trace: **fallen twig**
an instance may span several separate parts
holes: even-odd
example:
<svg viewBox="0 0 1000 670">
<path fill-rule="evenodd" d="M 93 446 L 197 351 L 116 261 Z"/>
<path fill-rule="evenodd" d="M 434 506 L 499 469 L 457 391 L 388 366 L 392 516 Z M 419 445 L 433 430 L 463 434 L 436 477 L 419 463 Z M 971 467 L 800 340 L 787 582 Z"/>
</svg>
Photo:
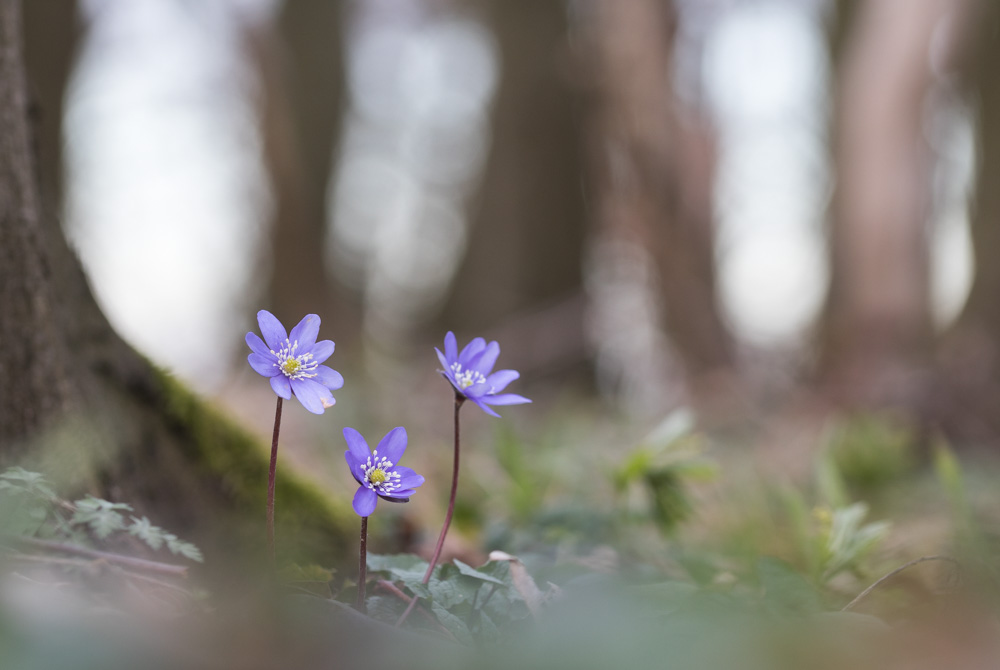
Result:
<svg viewBox="0 0 1000 670">
<path fill-rule="evenodd" d="M 868 587 L 840 610 L 842 611 L 849 611 L 850 610 L 873 591 L 884 583 L 897 575 L 907 569 L 921 563 L 931 561 L 943 561 L 951 563 L 960 568 L 959 562 L 955 559 L 951 557 L 942 555 L 931 555 L 922 557 L 912 560 L 884 575 Z"/>
<path fill-rule="evenodd" d="M 104 560 L 111 563 L 142 571 L 183 577 L 187 577 L 187 567 L 181 565 L 164 563 L 108 552 L 100 551 L 72 544 L 22 537 L 8 538 L 4 541 L 11 542 L 44 550 Z"/>
</svg>

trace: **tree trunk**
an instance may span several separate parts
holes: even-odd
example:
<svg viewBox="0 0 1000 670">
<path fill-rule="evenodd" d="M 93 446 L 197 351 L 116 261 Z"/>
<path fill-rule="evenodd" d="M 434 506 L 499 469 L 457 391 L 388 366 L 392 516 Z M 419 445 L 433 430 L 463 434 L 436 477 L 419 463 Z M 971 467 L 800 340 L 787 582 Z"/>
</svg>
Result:
<svg viewBox="0 0 1000 670">
<path fill-rule="evenodd" d="M 582 188 L 583 166 L 578 98 L 568 73 L 568 24 L 564 2 L 528 0 L 489 0 L 485 6 L 498 43 L 502 70 L 492 116 L 492 145 L 481 187 L 471 206 L 469 241 L 440 320 L 448 328 L 479 333 L 513 320 L 524 325 L 519 334 L 512 330 L 509 336 L 522 338 L 525 349 L 546 350 L 561 358 L 561 364 L 579 364 L 584 358 L 582 294 L 582 251 L 587 227 Z M 563 316 L 558 321 L 541 316 L 525 316 L 551 307 Z M 544 344 L 554 338 L 562 343 L 556 348 Z"/>
<path fill-rule="evenodd" d="M 83 31 L 76 0 L 46 0 L 41 2 L 28 2 L 24 7 L 24 53 L 29 86 L 29 107 L 37 141 L 35 154 L 38 158 L 42 200 L 42 204 L 58 214 L 61 210 L 63 195 L 63 157 L 62 122 L 67 87 Z"/>
<path fill-rule="evenodd" d="M 249 27 L 248 46 L 258 74 L 260 96 L 258 102 L 266 165 L 272 184 L 274 209 L 269 252 L 272 265 L 265 304 L 281 320 L 295 322 L 307 313 L 318 313 L 332 323 L 337 340 L 346 343 L 356 337 L 361 324 L 358 310 L 345 287 L 339 286 L 326 270 L 327 210 L 327 188 L 341 130 L 345 98 L 344 3 L 340 0 L 317 2 L 284 0 L 276 24 Z"/>
<path fill-rule="evenodd" d="M 709 126 L 684 110 L 672 87 L 673 39 L 676 19 L 672 5 L 658 0 L 600 0 L 593 3 L 590 24 L 595 91 L 592 133 L 593 194 L 601 228 L 649 250 L 658 268 L 666 330 L 685 367 L 691 391 L 704 399 L 720 390 L 711 380 L 726 380 L 729 387 L 736 366 L 732 339 L 720 314 L 716 292 L 711 191 L 713 180 L 714 148 Z"/>
<path fill-rule="evenodd" d="M 990 0 L 979 0 L 970 8 L 958 44 L 969 45 L 957 58 L 966 92 L 975 117 L 976 139 L 976 161 L 975 184 L 971 204 L 970 219 L 975 267 L 975 275 L 969 297 L 959 318 L 943 339 L 941 364 L 934 405 L 937 419 L 950 435 L 969 441 L 999 443 L 1000 417 L 997 412 L 1000 402 L 1000 265 L 996 257 L 1000 244 L 1000 98 L 1000 81 L 997 77 L 997 66 L 1000 62 L 1000 5 Z"/>
<path fill-rule="evenodd" d="M 846 36 L 837 80 L 834 141 L 837 184 L 833 204 L 833 223 L 830 236 L 831 282 L 828 300 L 823 375 L 835 398 L 850 406 L 902 405 L 909 407 L 922 403 L 932 332 L 929 292 L 930 285 L 927 228 L 931 205 L 929 197 L 931 158 L 923 133 L 925 102 L 934 82 L 929 52 L 934 31 L 948 11 L 952 0 L 931 0 L 914 4 L 901 0 L 878 0 L 861 5 Z"/>
<path fill-rule="evenodd" d="M 0 311 L 0 445 L 0 462 L 43 470 L 67 496 L 85 491 L 130 503 L 138 513 L 199 543 L 209 556 L 263 556 L 264 514 L 267 462 L 264 448 L 136 353 L 115 334 L 94 300 L 80 266 L 53 218 L 42 215 L 27 119 L 27 92 L 22 51 L 20 2 L 0 2 Z M 352 521 L 302 482 L 279 469 L 279 538 L 290 555 L 305 547 L 322 547 L 325 560 L 343 556 L 343 532 Z M 223 561 L 214 564 L 224 571 L 235 567 Z"/>
<path fill-rule="evenodd" d="M 24 447 L 20 441 L 69 408 L 79 389 L 69 373 L 68 351 L 61 337 L 56 311 L 56 299 L 52 289 L 53 260 L 46 251 L 46 241 L 42 230 L 36 171 L 27 119 L 28 103 L 22 52 L 22 19 L 20 2 L 0 2 L 0 275 L 0 302 L 4 315 L 0 323 L 0 399 L 0 442 L 7 452 L 16 454 Z"/>
</svg>

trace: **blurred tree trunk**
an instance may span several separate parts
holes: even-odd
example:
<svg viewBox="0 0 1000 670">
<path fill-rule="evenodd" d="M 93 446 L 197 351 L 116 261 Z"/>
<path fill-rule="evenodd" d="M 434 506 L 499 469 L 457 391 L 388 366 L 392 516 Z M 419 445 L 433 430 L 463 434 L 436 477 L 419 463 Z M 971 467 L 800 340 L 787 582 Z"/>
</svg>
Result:
<svg viewBox="0 0 1000 670">
<path fill-rule="evenodd" d="M 736 365 L 732 338 L 720 314 L 716 290 L 711 192 L 713 187 L 714 143 L 710 125 L 682 105 L 674 90 L 672 73 L 676 15 L 671 3 L 654 0 L 597 0 L 591 5 L 590 27 L 595 84 L 591 141 L 594 203 L 601 227 L 650 250 L 659 272 L 666 330 L 687 371 L 688 385 L 696 400 L 733 390 Z"/>
<path fill-rule="evenodd" d="M 822 372 L 829 389 L 840 402 L 856 406 L 902 405 L 910 408 L 923 403 L 932 334 L 928 234 L 932 158 L 923 133 L 927 96 L 934 83 L 930 57 L 932 36 L 951 6 L 951 0 L 931 0 L 914 4 L 904 0 L 875 0 L 858 6 L 844 37 L 836 82 L 833 141 L 836 179 L 830 236 L 831 272 Z"/>
<path fill-rule="evenodd" d="M 68 354 L 56 321 L 56 303 L 51 284 L 52 262 L 45 252 L 46 240 L 42 230 L 38 188 L 27 116 L 28 108 L 27 87 L 22 58 L 22 19 L 20 2 L 0 2 L 0 274 L 0 306 L 3 312 L 0 328 L 0 404 L 0 442 L 8 453 L 23 448 L 19 441 L 26 435 L 36 431 L 54 416 L 66 410 L 79 390 L 68 371 Z"/>
<path fill-rule="evenodd" d="M 516 348 L 549 352 L 564 365 L 580 364 L 584 357 L 582 290 L 582 255 L 587 226 L 583 195 L 582 129 L 578 113 L 578 94 L 569 77 L 568 23 L 565 2 L 528 0 L 485 0 L 486 16 L 499 46 L 501 74 L 492 115 L 492 144 L 481 186 L 471 205 L 468 246 L 443 310 L 441 321 L 446 328 L 479 332 L 508 324 L 510 337 L 520 340 Z M 560 319 L 534 318 L 525 315 L 552 308 Z M 535 361 L 540 365 L 557 361 Z"/>
<path fill-rule="evenodd" d="M 248 27 L 248 46 L 259 78 L 259 112 L 266 167 L 271 180 L 274 208 L 269 252 L 272 264 L 265 305 L 283 321 L 295 322 L 307 313 L 319 313 L 332 327 L 331 333 L 342 345 L 355 338 L 360 326 L 358 312 L 345 287 L 339 286 L 326 268 L 327 212 L 327 188 L 339 140 L 345 104 L 345 46 L 344 41 L 345 5 L 341 0 L 314 2 L 284 0 L 275 23 Z"/>
<path fill-rule="evenodd" d="M 1000 5 L 992 0 L 972 2 L 956 43 L 965 48 L 957 56 L 964 90 L 974 114 L 976 138 L 976 171 L 970 211 L 970 219 L 975 268 L 974 281 L 966 304 L 958 319 L 943 340 L 940 374 L 935 401 L 937 417 L 948 433 L 968 440 L 1000 442 L 1000 416 L 996 410 L 1000 405 L 1000 263 L 996 257 L 1000 246 L 1000 79 L 997 74 L 1000 63 Z"/>
<path fill-rule="evenodd" d="M 63 197 L 63 148 L 62 125 L 66 91 L 79 46 L 82 29 L 77 0 L 46 0 L 25 3 L 24 9 L 24 52 L 29 85 L 29 105 L 37 142 L 36 151 L 43 205 L 52 207 L 54 212 L 60 213 Z"/>
<path fill-rule="evenodd" d="M 0 312 L 0 465 L 17 463 L 44 470 L 67 496 L 85 491 L 132 503 L 137 511 L 201 544 L 207 553 L 262 555 L 266 453 L 259 444 L 146 361 L 117 336 L 95 302 L 79 263 L 70 250 L 55 220 L 40 203 L 35 154 L 29 130 L 27 88 L 23 58 L 21 2 L 10 0 L 0 3 Z M 340 516 L 321 497 L 286 472 L 281 473 L 279 516 L 284 518 L 285 548 L 323 542 L 325 551 L 337 554 L 346 515 Z"/>
</svg>

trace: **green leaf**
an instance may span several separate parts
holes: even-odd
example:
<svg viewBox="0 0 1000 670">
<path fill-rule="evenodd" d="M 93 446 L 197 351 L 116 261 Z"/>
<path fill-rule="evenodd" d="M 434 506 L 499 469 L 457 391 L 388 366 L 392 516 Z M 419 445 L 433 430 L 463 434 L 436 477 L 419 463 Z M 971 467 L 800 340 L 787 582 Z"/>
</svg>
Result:
<svg viewBox="0 0 1000 670">
<path fill-rule="evenodd" d="M 496 642 L 500 637 L 500 630 L 494 621 L 483 610 L 476 610 L 476 618 L 477 624 L 475 628 L 481 639 L 488 642 Z"/>
<path fill-rule="evenodd" d="M 877 522 L 861 525 L 868 512 L 868 507 L 863 503 L 857 503 L 834 511 L 827 546 L 828 559 L 823 574 L 823 579 L 828 580 L 843 570 L 855 564 L 875 547 L 886 535 L 889 529 L 889 522 Z"/>
<path fill-rule="evenodd" d="M 379 595 L 374 595 L 366 597 L 366 603 L 368 615 L 376 620 L 388 623 L 395 623 L 403 611 L 403 607 L 398 599 Z"/>
<path fill-rule="evenodd" d="M 799 614 L 810 614 L 822 611 L 823 603 L 820 595 L 806 579 L 785 562 L 773 557 L 762 557 L 757 564 L 757 574 L 764 591 L 765 602 L 782 610 Z"/>
<path fill-rule="evenodd" d="M 461 561 L 457 559 L 453 559 L 453 563 L 457 567 L 461 574 L 472 578 L 500 585 L 506 585 L 503 581 L 493 576 L 479 570 L 475 569 Z"/>
<path fill-rule="evenodd" d="M 0 490 L 14 488 L 22 490 L 37 496 L 52 500 L 57 497 L 42 474 L 26 470 L 18 466 L 7 468 L 0 476 Z"/>
<path fill-rule="evenodd" d="M 131 506 L 121 503 L 114 503 L 88 495 L 86 498 L 76 501 L 74 505 L 76 509 L 70 523 L 76 525 L 87 525 L 99 539 L 105 539 L 113 532 L 125 529 L 125 519 L 118 511 L 132 511 Z"/>
<path fill-rule="evenodd" d="M 431 597 L 428 589 L 422 582 L 428 563 L 416 556 L 411 554 L 384 555 L 368 554 L 367 559 L 368 570 L 388 573 L 395 579 L 400 581 L 419 597 Z M 440 570 L 439 566 L 436 571 Z"/>
<path fill-rule="evenodd" d="M 189 559 L 200 563 L 204 560 L 201 552 L 195 545 L 180 540 L 173 534 L 164 532 L 164 538 L 166 541 L 168 549 L 174 554 L 183 556 Z"/>
<path fill-rule="evenodd" d="M 128 529 L 128 533 L 143 541 L 154 550 L 159 550 L 163 545 L 165 541 L 165 531 L 157 526 L 153 526 L 146 516 L 139 519 L 133 516 L 132 523 Z"/>
<path fill-rule="evenodd" d="M 482 582 L 473 579 L 461 574 L 455 566 L 445 565 L 437 569 L 427 585 L 430 597 L 434 601 L 449 609 L 466 602 L 472 602 Z"/>
<path fill-rule="evenodd" d="M 453 614 L 436 602 L 431 602 L 431 609 L 438 620 L 444 626 L 463 644 L 472 644 L 473 640 L 472 636 L 465 622 Z"/>
</svg>

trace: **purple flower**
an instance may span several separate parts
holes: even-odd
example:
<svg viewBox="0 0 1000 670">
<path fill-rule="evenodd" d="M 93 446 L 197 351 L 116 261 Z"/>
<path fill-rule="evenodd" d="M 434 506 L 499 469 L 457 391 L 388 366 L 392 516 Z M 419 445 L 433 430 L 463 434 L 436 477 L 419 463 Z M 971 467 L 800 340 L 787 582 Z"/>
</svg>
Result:
<svg viewBox="0 0 1000 670">
<path fill-rule="evenodd" d="M 289 399 L 293 393 L 308 411 L 319 415 L 336 403 L 330 391 L 342 388 L 344 381 L 341 373 L 321 364 L 334 353 L 335 343 L 329 340 L 316 341 L 320 325 L 320 318 L 314 314 L 307 315 L 287 334 L 282 324 L 268 311 L 262 310 L 258 312 L 258 323 L 264 340 L 252 332 L 247 333 L 245 340 L 252 352 L 248 357 L 249 364 L 258 374 L 269 378 L 272 389 L 280 398 Z"/>
<path fill-rule="evenodd" d="M 532 401 L 517 394 L 501 393 L 509 383 L 519 378 L 519 372 L 512 370 L 492 371 L 500 352 L 499 344 L 495 341 L 488 343 L 482 338 L 474 338 L 459 354 L 455 335 L 449 331 L 445 338 L 445 353 L 434 348 L 444 369 L 440 372 L 452 385 L 458 393 L 475 403 L 489 415 L 500 417 L 489 405 L 510 405 L 528 403 Z"/>
<path fill-rule="evenodd" d="M 348 426 L 342 430 L 349 449 L 344 454 L 352 475 L 360 484 L 353 500 L 353 507 L 358 515 L 364 517 L 370 516 L 375 509 L 379 497 L 391 502 L 406 502 L 416 489 L 424 483 L 424 477 L 415 473 L 412 469 L 397 465 L 407 446 L 407 434 L 403 427 L 394 428 L 380 441 L 375 451 L 371 453 L 367 443 L 359 432 Z"/>
</svg>

